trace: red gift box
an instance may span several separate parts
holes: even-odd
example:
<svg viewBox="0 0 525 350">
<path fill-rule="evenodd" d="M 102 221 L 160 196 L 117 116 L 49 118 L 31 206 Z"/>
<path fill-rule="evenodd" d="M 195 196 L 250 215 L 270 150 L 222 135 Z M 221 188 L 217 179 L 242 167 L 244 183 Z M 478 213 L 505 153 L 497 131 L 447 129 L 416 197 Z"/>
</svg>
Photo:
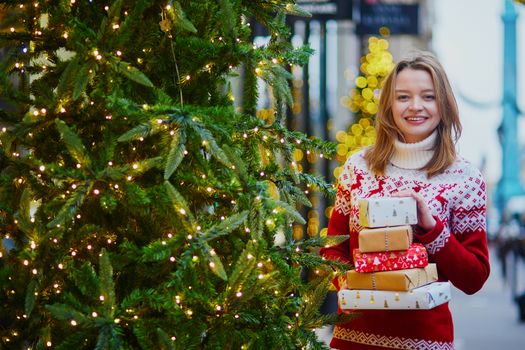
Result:
<svg viewBox="0 0 525 350">
<path fill-rule="evenodd" d="M 353 252 L 355 271 L 361 273 L 407 269 L 414 268 L 421 268 L 428 265 L 428 254 L 424 246 L 419 243 L 413 243 L 408 250 L 384 252 L 368 252 L 366 253 L 360 252 L 358 248 L 354 249 Z"/>
</svg>

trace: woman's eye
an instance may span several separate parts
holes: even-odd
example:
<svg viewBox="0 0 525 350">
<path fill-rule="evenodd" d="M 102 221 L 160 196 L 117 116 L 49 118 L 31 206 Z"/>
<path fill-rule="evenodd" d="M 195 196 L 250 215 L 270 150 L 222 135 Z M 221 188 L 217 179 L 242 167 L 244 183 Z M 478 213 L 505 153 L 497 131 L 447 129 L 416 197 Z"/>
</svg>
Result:
<svg viewBox="0 0 525 350">
<path fill-rule="evenodd" d="M 408 100 L 408 96 L 406 95 L 398 95 L 397 98 L 398 101 L 404 101 Z"/>
<path fill-rule="evenodd" d="M 426 95 L 425 94 L 424 99 L 428 101 L 436 99 L 435 98 L 435 96 L 433 95 Z"/>
</svg>

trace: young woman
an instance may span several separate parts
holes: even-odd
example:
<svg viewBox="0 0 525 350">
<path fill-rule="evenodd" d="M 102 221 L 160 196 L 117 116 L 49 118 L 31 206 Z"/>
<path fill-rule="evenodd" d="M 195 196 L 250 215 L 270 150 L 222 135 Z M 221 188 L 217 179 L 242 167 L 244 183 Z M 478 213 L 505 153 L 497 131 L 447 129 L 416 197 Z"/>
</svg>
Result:
<svg viewBox="0 0 525 350">
<path fill-rule="evenodd" d="M 418 223 L 414 228 L 414 241 L 424 244 L 428 252 L 430 262 L 436 263 L 440 281 L 448 281 L 467 294 L 472 294 L 481 289 L 490 272 L 486 232 L 486 197 L 484 180 L 480 172 L 456 153 L 455 144 L 461 132 L 461 128 L 456 101 L 444 69 L 431 53 L 420 52 L 412 57 L 400 61 L 387 78 L 382 88 L 376 122 L 377 139 L 376 144 L 349 157 L 338 181 L 337 196 L 328 227 L 328 235 L 349 235 L 349 240 L 339 245 L 320 250 L 324 257 L 352 263 L 352 249 L 358 247 L 357 235 L 362 228 L 359 224 L 358 198 L 402 196 L 412 196 L 417 202 Z M 453 325 L 450 311 L 447 303 L 429 310 L 355 310 L 357 316 L 349 322 L 335 327 L 331 344 L 332 348 L 358 350 L 381 349 L 453 349 Z M 338 289 L 347 287 L 343 278 L 333 281 Z"/>
</svg>

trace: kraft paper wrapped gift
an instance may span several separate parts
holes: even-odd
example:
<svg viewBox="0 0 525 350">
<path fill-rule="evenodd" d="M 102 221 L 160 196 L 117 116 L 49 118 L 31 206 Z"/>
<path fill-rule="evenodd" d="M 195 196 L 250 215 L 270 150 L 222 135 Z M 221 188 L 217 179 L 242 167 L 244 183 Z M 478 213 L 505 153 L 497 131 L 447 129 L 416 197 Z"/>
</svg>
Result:
<svg viewBox="0 0 525 350">
<path fill-rule="evenodd" d="M 451 288 L 449 282 L 436 282 L 416 288 L 406 292 L 365 290 L 355 290 L 341 289 L 338 293 L 339 305 L 341 309 L 383 309 L 398 310 L 402 309 L 407 310 L 430 309 L 445 303 L 451 300 Z"/>
<path fill-rule="evenodd" d="M 381 252 L 363 253 L 357 248 L 353 250 L 353 254 L 355 271 L 361 273 L 407 269 L 414 268 L 421 268 L 428 265 L 428 254 L 425 247 L 419 243 L 414 243 L 406 250 L 386 252 Z"/>
<path fill-rule="evenodd" d="M 409 248 L 413 238 L 412 226 L 408 225 L 401 226 L 387 227 L 363 229 L 358 233 L 359 249 L 362 252 L 380 252 L 401 250 L 405 250 Z"/>
<path fill-rule="evenodd" d="M 435 263 L 429 263 L 425 268 L 415 268 L 392 271 L 386 271 L 366 273 L 359 273 L 354 270 L 350 270 L 346 273 L 348 289 L 388 290 L 391 291 L 406 291 L 437 281 L 438 277 L 437 269 Z"/>
<path fill-rule="evenodd" d="M 415 199 L 408 197 L 381 197 L 377 198 L 368 198 L 359 200 L 359 222 L 362 227 L 375 227 L 396 226 L 417 224 L 417 212 Z"/>
</svg>

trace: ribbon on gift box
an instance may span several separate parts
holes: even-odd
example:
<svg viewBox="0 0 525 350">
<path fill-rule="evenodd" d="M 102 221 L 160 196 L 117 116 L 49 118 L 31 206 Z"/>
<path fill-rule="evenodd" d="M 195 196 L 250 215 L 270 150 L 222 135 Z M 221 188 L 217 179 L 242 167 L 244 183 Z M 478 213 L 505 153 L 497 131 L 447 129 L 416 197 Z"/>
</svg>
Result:
<svg viewBox="0 0 525 350">
<path fill-rule="evenodd" d="M 396 291 L 408 291 L 414 288 L 416 288 L 438 280 L 436 264 L 432 263 L 423 268 L 415 268 L 398 270 L 366 273 L 360 273 L 353 270 L 347 271 L 347 284 L 349 289 L 387 290 Z"/>
</svg>

